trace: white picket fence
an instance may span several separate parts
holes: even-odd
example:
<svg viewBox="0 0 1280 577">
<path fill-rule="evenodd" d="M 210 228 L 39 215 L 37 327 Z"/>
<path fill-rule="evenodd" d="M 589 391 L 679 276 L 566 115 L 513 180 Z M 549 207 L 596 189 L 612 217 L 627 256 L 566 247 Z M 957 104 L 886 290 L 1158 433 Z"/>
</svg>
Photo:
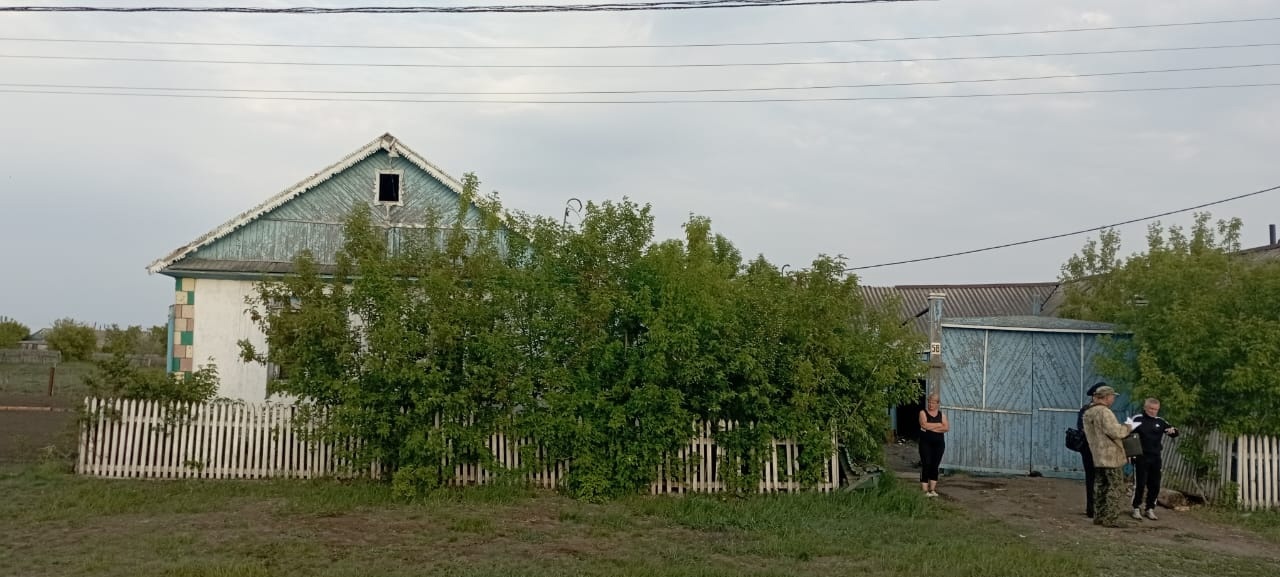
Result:
<svg viewBox="0 0 1280 577">
<path fill-rule="evenodd" d="M 235 479 L 379 476 L 379 467 L 376 463 L 359 472 L 342 455 L 358 447 L 356 439 L 339 446 L 315 437 L 314 423 L 308 422 L 301 432 L 292 424 L 300 409 L 291 405 L 262 405 L 239 403 L 179 404 L 168 409 L 152 401 L 86 399 L 86 412 L 93 418 L 82 425 L 77 470 L 84 475 L 114 478 L 184 478 Z M 519 468 L 522 464 L 521 449 L 534 443 L 527 439 L 510 439 L 500 432 L 489 437 L 486 448 L 502 468 Z M 458 463 L 449 484 L 458 485 L 490 483 L 499 476 L 479 465 Z M 526 480 L 538 486 L 554 488 L 568 470 L 564 464 L 527 474 Z M 537 448 L 537 458 L 546 456 Z"/>
<path fill-rule="evenodd" d="M 158 403 L 143 401 L 87 399 L 85 406 L 89 419 L 82 424 L 76 471 L 85 475 L 119 478 L 303 478 L 356 475 L 349 463 L 338 457 L 338 447 L 325 443 L 307 442 L 292 425 L 297 409 L 287 405 L 259 405 L 224 403 L 176 405 L 168 411 Z"/>
<path fill-rule="evenodd" d="M 1262 509 L 1270 509 L 1280 507 L 1280 437 L 1241 436 L 1237 441 L 1236 464 L 1236 477 L 1239 484 L 1239 497 L 1241 506 L 1249 510 Z"/>
<path fill-rule="evenodd" d="M 680 449 L 673 459 L 668 459 L 656 469 L 656 478 L 650 488 L 650 494 L 693 493 L 710 493 L 726 491 L 726 485 L 721 474 L 721 467 L 738 465 L 729 463 L 713 436 L 715 430 L 734 430 L 742 426 L 736 421 L 718 421 L 714 430 L 710 421 L 695 424 L 696 435 L 687 447 Z M 800 446 L 787 440 L 771 440 L 769 457 L 764 463 L 756 488 L 758 493 L 791 492 L 807 489 L 797 480 Z M 828 492 L 839 488 L 840 473 L 837 450 L 827 457 L 821 481 L 812 490 Z M 833 438 L 833 446 L 838 446 Z"/>
<path fill-rule="evenodd" d="M 238 479 L 378 476 L 378 464 L 359 472 L 340 455 L 356 447 L 354 439 L 341 447 L 315 438 L 313 428 L 298 432 L 292 424 L 300 409 L 291 405 L 263 405 L 236 403 L 182 404 L 167 408 L 151 401 L 86 399 L 86 413 L 91 417 L 82 424 L 76 471 L 84 475 L 109 478 L 202 479 Z M 712 431 L 738 428 L 738 423 L 720 421 L 715 429 L 710 422 L 695 423 L 696 432 L 689 445 L 658 469 L 649 491 L 654 494 L 723 492 L 725 488 L 720 469 L 726 461 Z M 796 478 L 800 447 L 790 441 L 774 441 L 757 486 L 758 493 L 802 490 Z M 491 435 L 485 447 L 501 469 L 521 469 L 527 456 L 546 462 L 545 450 L 529 438 L 511 438 L 500 432 Z M 488 484 L 498 479 L 501 475 L 477 464 L 455 464 L 451 485 Z M 527 482 L 536 486 L 555 489 L 568 471 L 568 463 L 558 463 L 524 475 Z M 826 492 L 838 488 L 840 472 L 836 453 L 832 453 L 824 469 L 822 481 L 814 489 Z"/>
<path fill-rule="evenodd" d="M 1240 507 L 1250 510 L 1280 508 L 1280 438 L 1255 436 L 1228 437 L 1215 431 L 1209 435 L 1207 448 L 1217 455 L 1216 469 L 1218 474 L 1206 480 L 1195 480 L 1190 465 L 1180 456 L 1179 447 L 1182 437 L 1169 440 L 1164 452 L 1164 486 L 1211 500 L 1222 499 L 1229 483 L 1235 483 Z"/>
</svg>

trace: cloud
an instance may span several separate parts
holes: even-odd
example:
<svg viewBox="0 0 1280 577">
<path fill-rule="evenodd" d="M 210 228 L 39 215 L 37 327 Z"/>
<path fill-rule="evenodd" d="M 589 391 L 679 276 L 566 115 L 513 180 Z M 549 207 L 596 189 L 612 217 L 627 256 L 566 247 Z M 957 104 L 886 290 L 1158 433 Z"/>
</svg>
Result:
<svg viewBox="0 0 1280 577">
<path fill-rule="evenodd" d="M 567 199 L 632 199 L 653 204 L 661 236 L 677 236 L 690 213 L 706 215 L 747 254 L 801 267 L 819 253 L 842 254 L 861 265 L 991 245 L 1159 212 L 1273 185 L 1273 152 L 1280 144 L 1280 108 L 1273 89 L 925 100 L 743 104 L 602 105 L 318 103 L 0 94 L 0 199 L 0 243 L 13 248 L 0 289 L 0 312 L 37 326 L 68 315 L 100 322 L 158 323 L 171 296 L 170 281 L 143 273 L 148 262 L 322 168 L 387 130 L 453 175 L 474 171 L 512 207 L 558 217 Z M 1270 16 L 1265 2 L 1209 3 L 1186 0 L 1148 4 L 1091 0 L 1054 4 L 1004 1 L 613 14 L 386 17 L 113 16 L 33 15 L 0 19 L 0 36 L 356 44 L 513 45 L 720 42 L 892 37 Z M 290 89 L 471 91 L 604 90 L 913 82 L 1276 61 L 1280 50 L 1259 48 L 1217 51 L 900 63 L 706 69 L 415 69 L 62 62 L 0 59 L 0 76 L 11 82 Z M 0 43 L 0 53 L 81 54 L 275 60 L 590 64 L 912 58 L 1273 41 L 1275 23 L 917 41 L 732 48 L 581 50 L 379 50 Z M 968 257 L 866 271 L 863 280 L 880 284 L 1048 280 L 1085 239 L 1075 238 Z M 1280 70 L 1260 69 L 1142 76 L 726 95 L 718 97 L 886 96 L 1280 81 Z M 1280 201 L 1263 197 L 1215 209 L 1215 214 L 1245 216 L 1246 244 L 1261 243 Z M 1141 225 L 1123 231 L 1139 245 Z"/>
</svg>

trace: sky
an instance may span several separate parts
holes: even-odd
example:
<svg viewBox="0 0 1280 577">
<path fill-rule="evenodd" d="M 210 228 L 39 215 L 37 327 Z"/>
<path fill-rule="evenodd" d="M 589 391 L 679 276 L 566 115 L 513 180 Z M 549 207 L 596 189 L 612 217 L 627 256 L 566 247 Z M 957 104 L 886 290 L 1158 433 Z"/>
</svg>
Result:
<svg viewBox="0 0 1280 577">
<path fill-rule="evenodd" d="M 658 238 L 678 237 L 689 214 L 705 216 L 744 253 L 801 269 L 820 254 L 843 255 L 851 267 L 934 255 L 1098 226 L 1280 185 L 1280 86 L 1209 90 L 948 99 L 656 104 L 382 103 L 188 99 L 95 95 L 0 93 L 0 314 L 38 328 L 64 316 L 101 324 L 162 324 L 172 297 L 172 279 L 144 271 L 149 263 L 388 132 L 456 178 L 472 171 L 511 208 L 560 217 L 569 198 L 599 201 L 626 198 L 653 205 Z M 942 61 L 927 58 L 1259 43 L 1280 39 L 1280 21 L 1073 33 L 860 43 L 657 49 L 482 49 L 453 47 L 758 42 L 968 34 L 1280 16 L 1280 0 L 1115 2 L 1109 1 L 940 0 L 935 2 L 619 13 L 388 15 L 0 14 L 0 37 L 214 42 L 433 45 L 451 48 L 403 50 L 90 44 L 0 40 L 0 82 L 178 88 L 377 91 L 508 91 L 732 88 L 939 81 L 1251 64 L 1280 63 L 1280 47 Z M 989 83 L 711 94 L 715 98 L 810 98 L 1047 91 L 1280 82 L 1278 67 Z M 1085 235 L 967 256 L 859 271 L 860 282 L 877 285 L 1053 281 Z M 21 59 L 14 55 L 90 56 L 373 63 L 532 64 L 648 64 L 893 59 L 904 62 L 706 68 L 473 68 L 337 67 Z M 1279 191 L 1211 208 L 1215 217 L 1242 217 L 1245 246 L 1266 244 L 1268 224 L 1280 223 Z M 414 5 L 396 0 L 211 1 L 202 5 L 257 6 Z M 1126 251 L 1141 250 L 1145 223 L 1120 227 Z M 558 97 L 564 99 L 701 99 L 707 94 Z M 1 5 L 85 4 L 44 0 L 0 1 Z M 1190 213 L 1162 219 L 1167 224 L 1189 224 Z M 435 4 L 482 4 L 481 0 L 437 0 Z M 138 1 L 110 0 L 94 4 L 139 5 Z"/>
</svg>

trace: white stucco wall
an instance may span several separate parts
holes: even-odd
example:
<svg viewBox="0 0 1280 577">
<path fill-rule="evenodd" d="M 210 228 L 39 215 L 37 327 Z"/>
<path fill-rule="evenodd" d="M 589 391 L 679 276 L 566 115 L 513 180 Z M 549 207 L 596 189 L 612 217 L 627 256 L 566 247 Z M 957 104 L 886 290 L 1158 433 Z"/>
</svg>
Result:
<svg viewBox="0 0 1280 577">
<path fill-rule="evenodd" d="M 253 281 L 200 279 L 196 284 L 194 313 L 195 319 L 192 340 L 193 361 L 195 366 L 206 365 L 211 356 L 216 364 L 220 379 L 219 396 L 251 402 L 260 402 L 266 399 L 267 368 L 259 363 L 246 363 L 241 360 L 238 342 L 246 338 L 257 348 L 265 349 L 265 336 L 245 313 L 245 297 L 253 293 L 254 285 Z"/>
</svg>

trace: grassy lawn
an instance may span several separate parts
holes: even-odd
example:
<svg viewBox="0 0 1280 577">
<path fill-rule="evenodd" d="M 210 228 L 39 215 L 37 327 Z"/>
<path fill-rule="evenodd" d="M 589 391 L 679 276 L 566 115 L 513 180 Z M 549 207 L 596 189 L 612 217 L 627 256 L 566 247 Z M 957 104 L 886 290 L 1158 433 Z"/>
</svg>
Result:
<svg viewBox="0 0 1280 577">
<path fill-rule="evenodd" d="M 50 365 L 15 363 L 0 363 L 0 395 L 7 397 L 32 398 L 47 397 L 50 371 Z M 80 400 L 89 393 L 83 383 L 83 378 L 94 370 L 93 362 L 64 362 L 56 366 L 54 378 L 54 397 L 60 400 Z"/>
<path fill-rule="evenodd" d="M 1244 511 L 1220 509 L 1197 509 L 1195 514 L 1208 521 L 1231 525 L 1248 530 L 1270 541 L 1280 545 L 1280 510 L 1262 511 Z"/>
<path fill-rule="evenodd" d="M 953 506 L 927 499 L 890 481 L 863 493 L 811 494 L 721 499 L 710 497 L 635 497 L 604 504 L 581 503 L 547 492 L 507 486 L 451 490 L 412 501 L 394 499 L 385 485 L 366 482 L 105 481 L 77 477 L 45 464 L 0 467 L 0 575 L 164 575 L 187 576 L 345 575 L 526 575 L 685 576 L 846 575 L 889 576 L 1075 576 L 1151 570 L 1163 575 L 1274 576 L 1271 562 L 1177 549 L 1141 548 L 1088 532 L 1066 542 L 1026 535 L 997 521 L 976 518 Z"/>
</svg>

